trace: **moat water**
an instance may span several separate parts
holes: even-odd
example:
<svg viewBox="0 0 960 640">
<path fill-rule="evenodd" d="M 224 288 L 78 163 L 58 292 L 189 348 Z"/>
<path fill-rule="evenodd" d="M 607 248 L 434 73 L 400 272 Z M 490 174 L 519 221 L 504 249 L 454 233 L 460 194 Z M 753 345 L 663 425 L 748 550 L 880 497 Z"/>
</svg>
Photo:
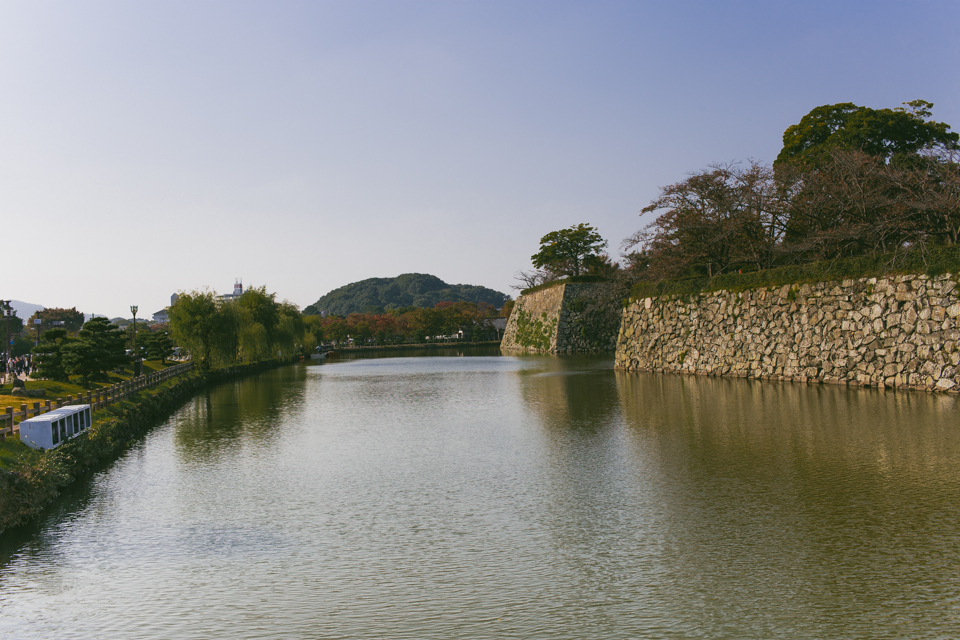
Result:
<svg viewBox="0 0 960 640">
<path fill-rule="evenodd" d="M 282 639 L 675 638 L 946 638 L 960 633 L 960 419 L 956 397 L 613 371 L 611 357 L 507 357 L 494 352 L 453 352 L 290 366 L 205 392 L 132 446 L 119 460 L 72 487 L 36 525 L 0 537 L 0 636 L 13 638 Z"/>
</svg>

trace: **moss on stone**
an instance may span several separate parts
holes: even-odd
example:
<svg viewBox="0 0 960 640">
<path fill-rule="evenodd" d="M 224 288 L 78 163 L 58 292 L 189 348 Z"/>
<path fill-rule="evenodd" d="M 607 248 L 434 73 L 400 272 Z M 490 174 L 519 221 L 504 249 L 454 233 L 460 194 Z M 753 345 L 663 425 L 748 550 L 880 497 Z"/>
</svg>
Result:
<svg viewBox="0 0 960 640">
<path fill-rule="evenodd" d="M 525 348 L 532 348 L 543 351 L 549 351 L 551 344 L 551 338 L 556 330 L 557 319 L 548 320 L 546 312 L 540 314 L 539 318 L 532 318 L 526 311 L 521 309 L 517 313 L 516 343 Z"/>
</svg>

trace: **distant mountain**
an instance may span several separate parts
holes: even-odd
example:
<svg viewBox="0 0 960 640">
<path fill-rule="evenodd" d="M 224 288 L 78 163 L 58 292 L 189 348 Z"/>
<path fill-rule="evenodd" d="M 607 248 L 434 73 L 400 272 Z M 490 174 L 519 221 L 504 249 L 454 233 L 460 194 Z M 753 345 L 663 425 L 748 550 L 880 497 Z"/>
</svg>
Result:
<svg viewBox="0 0 960 640">
<path fill-rule="evenodd" d="M 24 320 L 29 319 L 36 311 L 45 309 L 45 306 L 24 302 L 17 300 L 11 300 L 10 303 L 11 307 L 15 310 L 18 317 Z"/>
<path fill-rule="evenodd" d="M 343 286 L 328 293 L 302 311 L 306 314 L 315 315 L 326 310 L 329 314 L 344 316 L 354 312 L 366 312 L 381 313 L 392 309 L 408 307 L 432 307 L 437 303 L 447 301 L 451 302 L 466 301 L 476 303 L 485 302 L 499 309 L 510 296 L 482 286 L 446 283 L 434 275 L 411 273 L 391 278 L 371 278 Z"/>
</svg>

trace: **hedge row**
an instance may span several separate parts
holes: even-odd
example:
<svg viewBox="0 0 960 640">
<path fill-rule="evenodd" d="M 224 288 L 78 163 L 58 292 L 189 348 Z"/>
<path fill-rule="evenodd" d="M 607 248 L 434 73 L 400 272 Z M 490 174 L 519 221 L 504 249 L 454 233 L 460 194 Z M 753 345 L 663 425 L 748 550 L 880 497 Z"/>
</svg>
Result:
<svg viewBox="0 0 960 640">
<path fill-rule="evenodd" d="M 631 288 L 630 300 L 659 296 L 688 295 L 720 290 L 740 291 L 759 288 L 780 287 L 786 285 L 833 281 L 853 278 L 878 277 L 895 274 L 927 274 L 933 276 L 945 273 L 960 273 L 960 249 L 956 246 L 937 247 L 927 251 L 914 250 L 895 254 L 883 254 L 779 267 L 766 270 L 743 273 L 731 273 L 710 277 L 701 277 L 654 282 L 639 282 Z"/>
<path fill-rule="evenodd" d="M 572 283 L 586 283 L 607 282 L 609 279 L 602 276 L 590 275 L 582 275 L 578 276 L 573 276 L 544 283 L 540 285 L 522 290 L 520 295 L 526 295 L 541 290 L 547 289 L 561 284 Z"/>
</svg>

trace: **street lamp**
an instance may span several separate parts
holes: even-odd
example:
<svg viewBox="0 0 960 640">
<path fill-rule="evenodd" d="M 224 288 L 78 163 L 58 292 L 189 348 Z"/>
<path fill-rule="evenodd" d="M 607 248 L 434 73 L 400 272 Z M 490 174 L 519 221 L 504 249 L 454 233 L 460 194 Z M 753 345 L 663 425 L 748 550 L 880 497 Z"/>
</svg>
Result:
<svg viewBox="0 0 960 640">
<path fill-rule="evenodd" d="M 9 366 L 9 347 L 10 343 L 9 336 L 9 318 L 12 313 L 10 305 L 11 300 L 0 300 L 0 304 L 5 322 L 5 331 L 6 335 L 3 352 L 4 356 L 4 379 L 6 379 L 7 369 Z"/>
<path fill-rule="evenodd" d="M 138 305 L 131 305 L 130 309 L 133 315 L 133 330 L 132 351 L 134 355 L 134 361 L 135 363 L 138 355 L 136 343 L 136 314 L 138 310 Z M 133 369 L 136 370 L 136 368 Z"/>
</svg>

